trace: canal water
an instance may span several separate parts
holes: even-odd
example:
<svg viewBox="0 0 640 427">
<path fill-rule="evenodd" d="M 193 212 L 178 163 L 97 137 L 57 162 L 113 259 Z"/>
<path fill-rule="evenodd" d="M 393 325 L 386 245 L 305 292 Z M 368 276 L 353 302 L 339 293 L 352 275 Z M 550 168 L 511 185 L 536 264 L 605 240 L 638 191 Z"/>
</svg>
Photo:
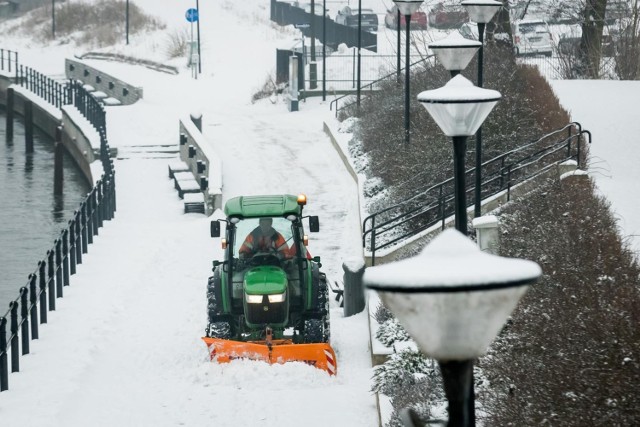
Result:
<svg viewBox="0 0 640 427">
<path fill-rule="evenodd" d="M 20 117 L 14 123 L 14 136 L 12 142 L 6 142 L 6 116 L 4 111 L 0 109 L 0 317 L 5 314 L 11 301 L 18 298 L 20 288 L 27 285 L 28 275 L 36 271 L 38 261 L 46 258 L 46 252 L 52 248 L 54 240 L 59 237 L 61 230 L 66 227 L 74 212 L 91 188 L 71 157 L 66 152 L 64 159 L 64 194 L 60 196 L 53 196 L 54 156 L 54 146 L 52 140 L 36 128 L 34 132 L 34 153 L 26 155 L 25 148 L 24 127 Z"/>
</svg>

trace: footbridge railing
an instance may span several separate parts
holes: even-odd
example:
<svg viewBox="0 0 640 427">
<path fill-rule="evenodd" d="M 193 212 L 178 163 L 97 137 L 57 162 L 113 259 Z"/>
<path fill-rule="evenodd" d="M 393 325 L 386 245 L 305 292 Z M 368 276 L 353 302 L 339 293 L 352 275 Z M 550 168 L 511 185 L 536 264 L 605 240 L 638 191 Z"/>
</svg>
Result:
<svg viewBox="0 0 640 427">
<path fill-rule="evenodd" d="M 19 56 L 17 52 L 9 50 L 4 49 L 0 49 L 0 71 L 6 72 L 10 74 L 17 72 L 19 61 Z"/>
<path fill-rule="evenodd" d="M 585 134 L 591 144 L 591 134 L 578 123 L 573 122 L 534 141 L 500 155 L 482 164 L 481 198 L 485 200 L 502 192 L 506 193 L 506 199 L 510 200 L 512 187 L 542 174 L 560 163 L 570 160 L 576 161 L 578 167 L 584 164 L 585 153 L 583 144 Z M 371 251 L 371 261 L 374 266 L 376 251 L 396 245 L 418 234 L 439 223 L 444 230 L 446 219 L 454 214 L 454 180 L 450 178 L 429 188 L 405 201 L 381 210 L 366 217 L 363 222 L 363 246 Z M 475 168 L 467 169 L 466 206 L 472 206 L 475 202 L 474 198 L 475 188 L 474 182 Z"/>
<path fill-rule="evenodd" d="M 56 299 L 63 297 L 64 287 L 70 285 L 72 275 L 76 274 L 76 266 L 82 263 L 84 255 L 106 221 L 113 219 L 116 211 L 115 172 L 106 134 L 105 109 L 100 105 L 94 104 L 88 97 L 92 98 L 81 86 L 65 85 L 62 91 L 47 89 L 55 86 L 50 84 L 49 78 L 22 66 L 17 83 L 58 107 L 72 102 L 97 130 L 100 136 L 100 158 L 104 172 L 70 219 L 67 228 L 63 229 L 44 259 L 38 262 L 36 270 L 28 276 L 27 284 L 20 289 L 18 297 L 9 303 L 9 308 L 0 318 L 0 392 L 9 389 L 9 370 L 8 359 L 9 353 L 11 360 L 11 372 L 19 372 L 20 355 L 30 354 L 29 341 L 39 338 L 38 324 L 47 323 L 47 313 L 56 309 Z"/>
</svg>

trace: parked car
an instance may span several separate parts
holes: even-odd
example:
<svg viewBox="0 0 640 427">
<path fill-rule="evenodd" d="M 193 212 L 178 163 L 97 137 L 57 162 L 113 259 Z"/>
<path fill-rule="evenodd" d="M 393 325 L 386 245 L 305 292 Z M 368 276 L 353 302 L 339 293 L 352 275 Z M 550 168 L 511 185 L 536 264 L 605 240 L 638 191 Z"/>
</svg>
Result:
<svg viewBox="0 0 640 427">
<path fill-rule="evenodd" d="M 514 50 L 516 55 L 542 55 L 551 56 L 553 49 L 552 37 L 548 26 L 544 20 L 534 19 L 536 20 L 526 20 L 514 21 L 512 24 L 512 33 Z"/>
<path fill-rule="evenodd" d="M 322 3 L 320 2 L 314 2 L 315 15 L 320 16 L 324 16 L 329 17 L 329 9 L 324 8 L 324 13 L 323 15 L 323 10 Z M 311 14 L 311 4 L 309 3 L 300 3 L 300 7 L 307 13 Z"/>
<path fill-rule="evenodd" d="M 441 2 L 435 5 L 428 13 L 428 23 L 431 27 L 440 29 L 451 28 L 459 28 L 461 24 L 469 20 L 467 11 L 457 2 L 446 1 L 448 2 Z"/>
<path fill-rule="evenodd" d="M 427 16 L 425 12 L 420 9 L 411 15 L 410 29 L 418 29 L 427 30 Z M 395 4 L 392 9 L 388 10 L 385 16 L 385 26 L 391 29 L 398 29 L 398 9 Z M 404 29 L 406 25 L 405 16 L 401 14 L 400 17 L 400 27 Z"/>
<path fill-rule="evenodd" d="M 352 9 L 350 6 L 346 6 L 339 11 L 335 18 L 335 23 L 357 28 L 358 26 L 358 8 Z M 363 9 L 361 11 L 361 26 L 363 31 L 373 32 L 377 32 L 379 23 L 377 14 L 371 9 Z"/>
</svg>

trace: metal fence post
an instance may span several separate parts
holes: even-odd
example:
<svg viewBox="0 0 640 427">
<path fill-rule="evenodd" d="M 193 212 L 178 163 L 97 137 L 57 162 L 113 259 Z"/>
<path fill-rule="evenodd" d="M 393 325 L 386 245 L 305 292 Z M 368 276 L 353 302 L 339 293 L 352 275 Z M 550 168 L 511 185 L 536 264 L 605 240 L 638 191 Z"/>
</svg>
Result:
<svg viewBox="0 0 640 427">
<path fill-rule="evenodd" d="M 359 258 L 352 258 L 343 263 L 344 277 L 344 291 L 343 295 L 344 303 L 343 312 L 345 317 L 347 317 L 359 313 L 364 309 L 365 305 L 364 293 L 362 279 L 365 269 L 365 264 L 363 259 Z"/>
<path fill-rule="evenodd" d="M 55 266 L 56 286 L 57 298 L 63 298 L 63 282 L 62 259 L 62 255 L 61 242 L 58 238 L 54 241 L 55 253 Z"/>
<path fill-rule="evenodd" d="M 85 254 L 88 252 L 88 244 L 92 242 L 92 233 L 88 232 L 87 204 L 87 200 L 82 202 L 81 207 L 82 243 L 82 253 Z"/>
<path fill-rule="evenodd" d="M 68 233 L 69 233 L 68 229 L 64 229 L 62 233 L 62 259 L 63 273 L 64 283 L 63 281 L 64 286 L 69 286 L 70 282 L 70 269 L 69 256 L 70 254 L 68 242 Z"/>
<path fill-rule="evenodd" d="M 34 274 L 30 274 L 29 279 L 29 296 L 30 302 L 31 324 L 31 333 L 32 339 L 39 339 L 38 326 L 37 299 L 37 276 Z"/>
<path fill-rule="evenodd" d="M 47 279 L 49 296 L 48 301 L 49 299 L 49 311 L 55 311 L 56 307 L 55 297 L 56 299 L 55 290 L 55 282 L 54 259 L 54 252 L 50 250 L 47 251 L 48 277 Z"/>
<path fill-rule="evenodd" d="M 103 227 L 104 215 L 103 187 L 104 175 L 101 180 L 98 181 L 97 186 L 97 224 L 98 228 Z"/>
<path fill-rule="evenodd" d="M 29 354 L 29 320 L 28 315 L 29 311 L 28 302 L 28 290 L 25 286 L 20 289 L 21 321 L 21 327 L 22 349 L 22 354 Z"/>
<path fill-rule="evenodd" d="M 11 372 L 19 372 L 19 347 L 18 324 L 18 304 L 15 300 L 10 302 L 11 320 L 10 328 L 11 336 Z"/>
<path fill-rule="evenodd" d="M 7 350 L 6 333 L 6 323 L 7 321 L 5 317 L 0 317 L 0 392 L 8 390 L 8 363 L 6 351 Z"/>
<path fill-rule="evenodd" d="M 43 324 L 47 323 L 47 290 L 45 272 L 46 263 L 44 260 L 39 262 L 39 274 L 40 300 L 40 323 Z"/>
<path fill-rule="evenodd" d="M 77 239 L 76 236 L 75 223 L 76 225 L 75 219 L 75 215 L 73 219 L 69 221 L 69 242 L 70 246 L 69 250 L 70 262 L 70 274 L 72 275 L 76 274 L 76 255 L 77 251 L 76 244 Z"/>
</svg>

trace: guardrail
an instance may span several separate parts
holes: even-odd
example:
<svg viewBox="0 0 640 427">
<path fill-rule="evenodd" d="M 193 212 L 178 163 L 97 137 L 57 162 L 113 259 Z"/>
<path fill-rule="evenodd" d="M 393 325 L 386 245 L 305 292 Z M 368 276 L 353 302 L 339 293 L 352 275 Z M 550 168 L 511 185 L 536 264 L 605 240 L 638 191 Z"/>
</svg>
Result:
<svg viewBox="0 0 640 427">
<path fill-rule="evenodd" d="M 113 219 L 116 211 L 115 173 L 112 161 L 109 156 L 110 151 L 106 134 L 105 112 L 101 105 L 95 106 L 83 89 L 70 84 L 71 91 L 56 92 L 43 89 L 51 87 L 46 77 L 27 67 L 21 67 L 21 76 L 25 80 L 19 80 L 22 85 L 58 107 L 73 100 L 82 113 L 98 130 L 100 137 L 100 157 L 104 172 L 75 212 L 67 227 L 63 229 L 44 259 L 38 262 L 38 267 L 28 278 L 27 284 L 20 289 L 18 298 L 10 302 L 8 311 L 0 318 L 0 392 L 9 389 L 8 351 L 11 355 L 11 372 L 19 372 L 19 355 L 30 354 L 29 341 L 39 338 L 38 324 L 47 323 L 47 313 L 56 309 L 56 299 L 63 297 L 64 287 L 70 285 L 70 277 L 76 273 L 76 265 L 83 263 L 83 254 L 87 253 L 90 245 L 105 221 Z M 7 318 L 9 318 L 10 334 L 7 339 Z"/>
<path fill-rule="evenodd" d="M 99 132 L 103 130 L 106 138 L 106 113 L 103 105 L 85 89 L 83 83 L 77 80 L 70 80 L 67 85 L 68 91 L 68 96 L 69 104 L 73 104 L 81 113 Z"/>
<path fill-rule="evenodd" d="M 19 58 L 18 53 L 13 51 L 4 49 L 0 49 L 0 71 L 6 71 L 10 73 L 17 71 L 19 62 Z"/>
<path fill-rule="evenodd" d="M 27 66 L 19 65 L 16 71 L 16 84 L 17 84 L 27 89 L 56 107 L 60 108 L 64 105 L 70 103 L 68 96 L 67 86 L 58 82 L 43 74 Z"/>
<path fill-rule="evenodd" d="M 575 160 L 579 168 L 584 162 L 584 151 L 582 145 L 583 135 L 587 135 L 591 144 L 591 133 L 582 129 L 581 123 L 573 122 L 523 146 L 505 153 L 481 164 L 482 170 L 481 198 L 485 199 L 505 191 L 508 201 L 511 196 L 511 190 L 513 186 L 543 173 L 558 164 L 568 160 Z M 374 266 L 376 251 L 389 247 L 416 235 L 441 222 L 443 230 L 446 218 L 454 214 L 454 182 L 452 177 L 433 186 L 409 199 L 368 216 L 363 221 L 362 245 L 371 251 L 371 261 Z M 475 167 L 467 170 L 466 207 L 474 205 L 474 185 Z"/>
<path fill-rule="evenodd" d="M 403 72 L 406 67 L 403 67 L 396 71 L 388 74 L 361 87 L 361 92 L 366 91 L 370 93 L 375 89 L 375 86 L 379 85 L 381 82 L 396 79 L 400 79 L 405 77 L 398 77 L 404 75 Z M 330 103 L 330 111 L 333 111 L 333 107 L 335 103 L 335 116 L 337 117 L 339 111 L 355 104 L 357 101 L 352 102 L 339 106 L 339 101 L 355 96 L 352 94 L 346 94 L 334 99 Z M 421 57 L 421 59 L 410 64 L 409 69 L 430 59 L 436 56 L 432 54 L 427 56 Z"/>
</svg>

